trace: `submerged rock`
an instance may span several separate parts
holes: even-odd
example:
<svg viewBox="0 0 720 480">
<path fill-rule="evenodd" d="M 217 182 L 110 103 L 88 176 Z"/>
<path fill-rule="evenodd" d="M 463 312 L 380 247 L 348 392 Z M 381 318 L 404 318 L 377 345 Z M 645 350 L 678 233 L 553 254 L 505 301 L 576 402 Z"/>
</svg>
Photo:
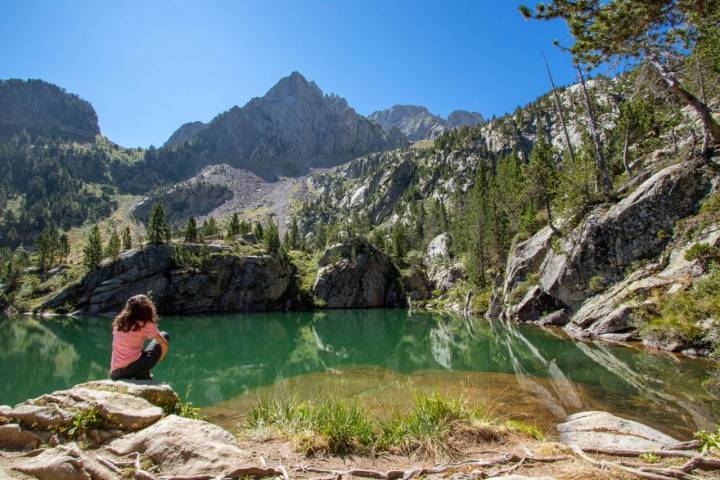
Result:
<svg viewBox="0 0 720 480">
<path fill-rule="evenodd" d="M 575 414 L 568 417 L 565 422 L 557 425 L 561 442 L 570 445 L 575 445 L 583 449 L 652 450 L 667 448 L 681 442 L 648 426 L 634 421 L 621 418 L 606 412 L 598 411 L 589 411 Z"/>
</svg>

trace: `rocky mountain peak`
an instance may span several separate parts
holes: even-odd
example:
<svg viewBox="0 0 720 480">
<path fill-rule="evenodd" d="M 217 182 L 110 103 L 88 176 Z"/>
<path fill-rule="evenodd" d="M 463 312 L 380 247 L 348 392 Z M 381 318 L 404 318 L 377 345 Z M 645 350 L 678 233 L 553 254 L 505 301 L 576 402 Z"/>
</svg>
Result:
<svg viewBox="0 0 720 480">
<path fill-rule="evenodd" d="M 380 125 L 387 131 L 393 128 L 398 128 L 409 140 L 414 141 L 432 139 L 449 129 L 461 126 L 475 126 L 484 122 L 482 115 L 476 112 L 470 112 L 462 110 L 456 110 L 449 115 L 447 120 L 430 112 L 426 107 L 414 105 L 396 105 L 388 109 L 374 112 L 367 117 Z"/>
<path fill-rule="evenodd" d="M 283 100 L 306 99 L 319 100 L 323 98 L 323 93 L 315 82 L 307 80 L 303 75 L 294 70 L 290 75 L 279 80 L 266 94 L 262 99 L 273 100 Z"/>
</svg>

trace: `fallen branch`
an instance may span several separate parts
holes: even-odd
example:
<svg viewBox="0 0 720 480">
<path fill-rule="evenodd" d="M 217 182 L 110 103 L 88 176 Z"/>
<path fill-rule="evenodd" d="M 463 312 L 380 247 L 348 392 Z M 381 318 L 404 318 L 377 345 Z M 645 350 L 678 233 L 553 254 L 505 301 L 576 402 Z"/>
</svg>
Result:
<svg viewBox="0 0 720 480">
<path fill-rule="evenodd" d="M 345 476 L 351 476 L 384 480 L 408 480 L 418 476 L 442 474 L 450 470 L 468 466 L 486 468 L 506 464 L 512 462 L 519 462 L 512 471 L 520 467 L 523 463 L 528 462 L 548 463 L 566 460 L 570 458 L 566 456 L 556 457 L 535 457 L 529 456 L 523 457 L 513 454 L 507 454 L 496 459 L 488 460 L 472 460 L 456 463 L 448 464 L 425 468 L 416 468 L 408 470 L 389 470 L 384 472 L 380 471 L 364 469 L 336 470 L 305 466 L 296 469 L 306 472 L 330 474 L 339 478 Z"/>
<path fill-rule="evenodd" d="M 615 449 L 589 448 L 582 449 L 585 453 L 589 453 L 621 457 L 638 457 L 644 454 L 653 454 L 659 457 L 674 457 L 693 458 L 698 454 L 687 451 L 679 450 L 637 450 Z"/>
<path fill-rule="evenodd" d="M 702 478 L 689 473 L 696 468 L 707 470 L 720 470 L 720 460 L 713 459 L 704 457 L 700 455 L 695 456 L 679 468 L 671 467 L 641 466 L 632 465 L 625 462 L 613 462 L 593 459 L 587 453 L 577 446 L 571 445 L 570 448 L 582 459 L 598 468 L 605 469 L 616 469 L 631 473 L 641 478 L 652 480 L 672 480 L 676 479 L 685 480 L 696 480 Z"/>
<path fill-rule="evenodd" d="M 489 475 L 487 478 L 492 478 L 501 476 L 509 474 L 515 471 L 521 467 L 524 463 L 525 462 L 525 458 L 523 458 L 513 466 L 507 468 L 501 469 Z"/>
</svg>

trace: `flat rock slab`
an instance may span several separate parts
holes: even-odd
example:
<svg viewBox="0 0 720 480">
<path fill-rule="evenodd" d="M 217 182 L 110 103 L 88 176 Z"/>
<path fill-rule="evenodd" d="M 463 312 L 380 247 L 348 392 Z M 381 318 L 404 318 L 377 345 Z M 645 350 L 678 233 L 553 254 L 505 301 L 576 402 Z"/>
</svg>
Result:
<svg viewBox="0 0 720 480">
<path fill-rule="evenodd" d="M 105 428 L 119 429 L 125 431 L 135 431 L 146 427 L 157 421 L 163 416 L 164 412 L 162 408 L 154 405 L 142 398 L 130 394 L 86 388 L 81 386 L 77 386 L 67 390 L 57 391 L 22 403 L 12 408 L 0 407 L 0 416 L 5 417 L 27 428 L 42 430 L 52 430 L 62 426 L 67 426 L 76 415 L 94 409 Z"/>
<path fill-rule="evenodd" d="M 150 458 L 164 475 L 180 475 L 184 476 L 201 475 L 224 476 L 247 464 L 250 458 L 249 454 L 237 446 L 234 436 L 222 428 L 202 421 L 188 419 L 171 414 L 144 430 L 127 435 L 110 443 L 106 448 L 111 453 L 124 456 L 134 452 L 138 452 Z"/>
<path fill-rule="evenodd" d="M 576 413 L 568 417 L 565 422 L 560 424 L 556 427 L 560 435 L 560 441 L 568 445 L 574 445 L 584 449 L 651 450 L 666 448 L 679 443 L 679 441 L 650 427 L 634 421 L 621 418 L 606 412 L 595 411 Z"/>
<path fill-rule="evenodd" d="M 154 405 L 162 408 L 169 412 L 172 411 L 178 399 L 177 395 L 168 384 L 155 384 L 150 382 L 144 381 L 118 380 L 120 381 L 106 380 L 99 380 L 80 384 L 78 387 L 94 390 L 121 393 L 130 395 L 144 399 Z"/>
</svg>

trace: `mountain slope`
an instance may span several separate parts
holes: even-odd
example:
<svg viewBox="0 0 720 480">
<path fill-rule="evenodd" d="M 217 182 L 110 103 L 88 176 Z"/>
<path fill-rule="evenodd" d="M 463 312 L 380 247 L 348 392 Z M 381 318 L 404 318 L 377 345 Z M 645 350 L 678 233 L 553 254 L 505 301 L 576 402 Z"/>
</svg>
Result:
<svg viewBox="0 0 720 480">
<path fill-rule="evenodd" d="M 475 126 L 484 122 L 482 115 L 476 112 L 469 112 L 462 110 L 456 110 L 449 115 L 447 120 L 431 113 L 426 107 L 410 105 L 396 105 L 388 109 L 374 112 L 367 117 L 380 125 L 387 131 L 397 127 L 411 142 L 436 138 L 442 133 L 450 129 L 462 126 Z"/>
<path fill-rule="evenodd" d="M 407 140 L 397 129 L 386 132 L 378 125 L 355 112 L 344 99 L 335 95 L 325 95 L 314 82 L 310 82 L 297 72 L 293 72 L 290 76 L 283 78 L 261 98 L 254 98 L 243 107 L 235 107 L 217 116 L 205 127 L 178 145 L 170 144 L 148 159 L 148 165 L 161 175 L 187 177 L 193 175 L 207 165 L 225 163 L 237 168 L 244 168 L 265 178 L 298 175 L 310 168 L 333 166 L 366 153 L 396 148 L 407 144 Z M 171 138 L 183 135 L 177 132 Z"/>
<path fill-rule="evenodd" d="M 24 130 L 33 136 L 37 135 L 68 140 L 85 141 L 93 141 L 95 136 L 100 134 L 97 115 L 90 103 L 50 83 L 40 80 L 12 80 L 0 81 L 0 142 L 7 141 Z"/>
</svg>

